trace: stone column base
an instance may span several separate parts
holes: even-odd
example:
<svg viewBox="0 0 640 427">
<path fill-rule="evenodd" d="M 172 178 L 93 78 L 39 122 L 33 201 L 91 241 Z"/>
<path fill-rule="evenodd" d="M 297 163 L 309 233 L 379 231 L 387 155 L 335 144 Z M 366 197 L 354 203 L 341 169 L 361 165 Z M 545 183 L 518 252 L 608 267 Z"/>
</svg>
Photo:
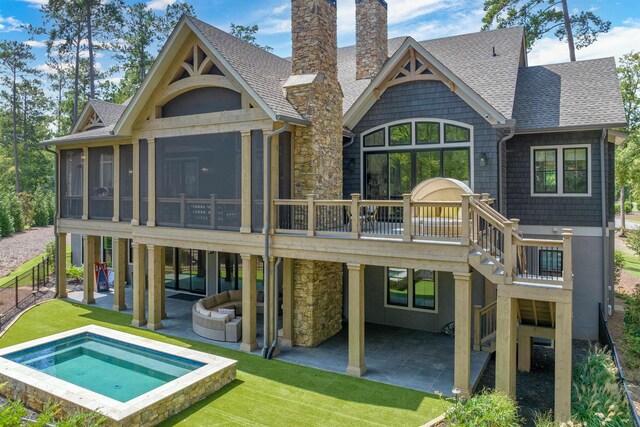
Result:
<svg viewBox="0 0 640 427">
<path fill-rule="evenodd" d="M 157 323 L 147 323 L 147 328 L 154 331 L 157 330 L 162 329 L 163 327 L 162 321 Z"/>
<path fill-rule="evenodd" d="M 367 370 L 367 369 L 366 365 L 363 365 L 359 367 L 348 366 L 346 372 L 348 375 L 352 376 L 361 377 Z"/>
<path fill-rule="evenodd" d="M 131 325 L 131 326 L 136 327 L 142 327 L 146 325 L 147 323 L 147 321 L 145 320 L 132 320 Z"/>
</svg>

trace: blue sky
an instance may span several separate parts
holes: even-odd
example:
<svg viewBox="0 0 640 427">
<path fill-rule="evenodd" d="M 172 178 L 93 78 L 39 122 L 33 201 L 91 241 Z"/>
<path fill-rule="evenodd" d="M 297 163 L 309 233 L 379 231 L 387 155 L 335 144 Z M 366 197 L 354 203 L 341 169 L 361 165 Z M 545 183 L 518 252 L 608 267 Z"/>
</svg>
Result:
<svg viewBox="0 0 640 427">
<path fill-rule="evenodd" d="M 388 0 L 390 36 L 410 35 L 420 40 L 478 31 L 481 25 L 483 0 Z M 260 28 L 258 42 L 272 46 L 276 55 L 290 56 L 290 0 L 187 0 L 194 7 L 199 18 L 227 31 L 231 22 L 245 25 L 258 24 Z M 607 56 L 619 56 L 631 50 L 640 50 L 640 0 L 569 0 L 569 9 L 592 10 L 612 23 L 612 29 L 609 34 L 602 35 L 596 43 L 577 52 L 578 60 Z M 0 39 L 29 40 L 29 34 L 19 28 L 21 24 L 41 24 L 39 7 L 48 0 L 0 0 Z M 533 65 L 547 63 L 566 62 L 568 58 L 566 45 L 550 35 L 539 42 L 529 56 L 529 63 Z M 339 46 L 354 44 L 355 14 L 355 0 L 338 0 L 338 20 Z M 36 65 L 44 70 L 44 49 L 41 37 L 31 42 L 37 57 Z M 175 0 L 147 0 L 150 8 L 163 9 Z M 99 66 L 105 70 L 113 62 L 106 52 L 98 58 Z"/>
</svg>

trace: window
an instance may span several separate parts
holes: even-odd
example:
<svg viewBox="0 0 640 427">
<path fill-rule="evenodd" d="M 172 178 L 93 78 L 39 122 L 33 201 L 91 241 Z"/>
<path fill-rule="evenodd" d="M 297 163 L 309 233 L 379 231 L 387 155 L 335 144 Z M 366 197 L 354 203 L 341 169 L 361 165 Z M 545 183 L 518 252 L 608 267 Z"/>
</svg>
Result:
<svg viewBox="0 0 640 427">
<path fill-rule="evenodd" d="M 563 255 L 562 251 L 558 250 L 541 249 L 539 252 L 539 267 L 540 275 L 543 276 L 559 277 L 562 276 L 563 266 Z"/>
<path fill-rule="evenodd" d="M 366 155 L 365 160 L 365 193 L 369 198 L 376 199 L 388 199 L 388 153 L 371 153 Z"/>
<path fill-rule="evenodd" d="M 470 130 L 467 128 L 450 124 L 445 124 L 445 143 L 466 142 L 470 142 Z"/>
<path fill-rule="evenodd" d="M 590 196 L 591 190 L 591 172 L 589 168 L 590 146 L 586 145 L 579 146 L 566 146 L 532 147 L 531 152 L 532 196 Z"/>
<path fill-rule="evenodd" d="M 416 125 L 416 144 L 436 144 L 440 142 L 440 124 L 431 122 L 417 122 Z"/>
<path fill-rule="evenodd" d="M 364 146 L 366 147 L 385 146 L 384 132 L 384 128 L 369 134 L 364 137 Z"/>
<path fill-rule="evenodd" d="M 469 172 L 470 168 L 469 149 L 456 149 L 454 150 L 448 149 L 443 151 L 443 169 L 442 176 L 446 178 L 452 178 L 463 182 L 469 185 Z"/>
<path fill-rule="evenodd" d="M 400 145 L 411 145 L 412 141 L 411 128 L 411 123 L 406 123 L 402 124 L 394 125 L 389 127 L 389 145 L 393 146 Z"/>
<path fill-rule="evenodd" d="M 392 197 L 402 197 L 403 194 L 411 192 L 413 187 L 411 178 L 412 172 L 412 153 L 408 152 L 397 152 L 393 153 L 389 153 L 389 195 Z"/>
<path fill-rule="evenodd" d="M 436 311 L 436 272 L 429 270 L 416 270 L 388 267 L 386 271 L 386 306 L 411 309 L 416 310 L 425 310 Z"/>
<path fill-rule="evenodd" d="M 107 263 L 108 266 L 111 267 L 113 266 L 112 251 L 112 238 L 110 237 L 102 237 L 102 256 L 101 261 Z"/>
</svg>

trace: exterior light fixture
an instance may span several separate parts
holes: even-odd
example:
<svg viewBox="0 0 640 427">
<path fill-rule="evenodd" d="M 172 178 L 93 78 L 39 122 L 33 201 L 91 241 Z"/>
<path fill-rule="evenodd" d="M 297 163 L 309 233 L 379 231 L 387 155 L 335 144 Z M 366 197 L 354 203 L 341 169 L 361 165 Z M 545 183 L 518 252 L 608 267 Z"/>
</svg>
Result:
<svg viewBox="0 0 640 427">
<path fill-rule="evenodd" d="M 480 155 L 479 162 L 479 166 L 482 167 L 486 167 L 486 166 L 488 162 L 487 157 L 485 153 L 481 153 Z"/>
<path fill-rule="evenodd" d="M 209 171 L 209 169 L 205 167 L 203 167 L 202 169 L 201 167 L 201 171 L 203 174 L 207 174 Z"/>
<path fill-rule="evenodd" d="M 133 174 L 133 170 L 131 169 L 128 170 L 128 175 L 132 175 Z"/>
<path fill-rule="evenodd" d="M 455 398 L 456 404 L 458 404 L 459 398 L 462 392 L 459 388 L 455 387 L 452 390 L 452 394 L 453 394 Z"/>
</svg>

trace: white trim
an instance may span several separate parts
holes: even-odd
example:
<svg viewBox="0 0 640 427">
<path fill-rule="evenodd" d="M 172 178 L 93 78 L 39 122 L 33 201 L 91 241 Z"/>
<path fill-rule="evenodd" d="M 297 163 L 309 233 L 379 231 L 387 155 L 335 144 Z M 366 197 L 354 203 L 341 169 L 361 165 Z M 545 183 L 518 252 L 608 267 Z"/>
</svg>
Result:
<svg viewBox="0 0 640 427">
<path fill-rule="evenodd" d="M 557 145 L 535 146 L 530 146 L 530 195 L 533 197 L 591 197 L 592 193 L 592 172 L 593 162 L 591 154 L 591 144 L 569 144 L 567 145 Z M 564 149 L 572 149 L 575 148 L 587 148 L 587 193 L 564 193 Z M 535 193 L 535 163 L 534 150 L 556 150 L 556 188 L 558 190 L 554 193 Z"/>
<path fill-rule="evenodd" d="M 469 164 L 469 186 L 473 191 L 475 162 L 474 155 L 474 126 L 465 123 L 452 120 L 437 118 L 424 118 L 412 118 L 388 122 L 371 128 L 364 131 L 360 134 L 360 167 L 359 171 L 360 189 L 360 193 L 364 197 L 365 182 L 364 181 L 364 154 L 370 152 L 410 151 L 419 151 L 438 150 L 450 148 L 469 148 L 469 155 L 470 159 Z M 439 123 L 440 138 L 439 143 L 427 144 L 417 144 L 416 137 L 416 123 L 423 123 L 422 122 Z M 399 124 L 406 124 L 411 123 L 411 144 L 393 146 L 389 145 L 389 127 Z M 444 143 L 445 124 L 448 124 L 469 129 L 470 133 L 470 141 L 466 142 Z M 364 147 L 364 138 L 368 135 L 384 128 L 384 145 L 368 147 Z"/>
<path fill-rule="evenodd" d="M 561 237 L 563 228 L 572 228 L 574 237 L 595 237 L 602 238 L 602 227 L 585 227 L 581 226 L 575 227 L 568 225 L 559 225 L 555 226 L 541 225 L 520 225 L 519 228 L 525 235 L 526 238 L 529 235 L 556 236 L 559 240 Z"/>
<path fill-rule="evenodd" d="M 431 270 L 434 274 L 434 299 L 435 305 L 434 309 L 414 307 L 414 269 L 408 268 L 409 269 L 401 268 L 398 269 L 407 270 L 408 290 L 408 305 L 407 307 L 391 304 L 388 303 L 388 269 L 393 267 L 384 267 L 384 308 L 388 308 L 428 314 L 438 314 L 439 301 L 438 300 L 439 272 Z"/>
</svg>

